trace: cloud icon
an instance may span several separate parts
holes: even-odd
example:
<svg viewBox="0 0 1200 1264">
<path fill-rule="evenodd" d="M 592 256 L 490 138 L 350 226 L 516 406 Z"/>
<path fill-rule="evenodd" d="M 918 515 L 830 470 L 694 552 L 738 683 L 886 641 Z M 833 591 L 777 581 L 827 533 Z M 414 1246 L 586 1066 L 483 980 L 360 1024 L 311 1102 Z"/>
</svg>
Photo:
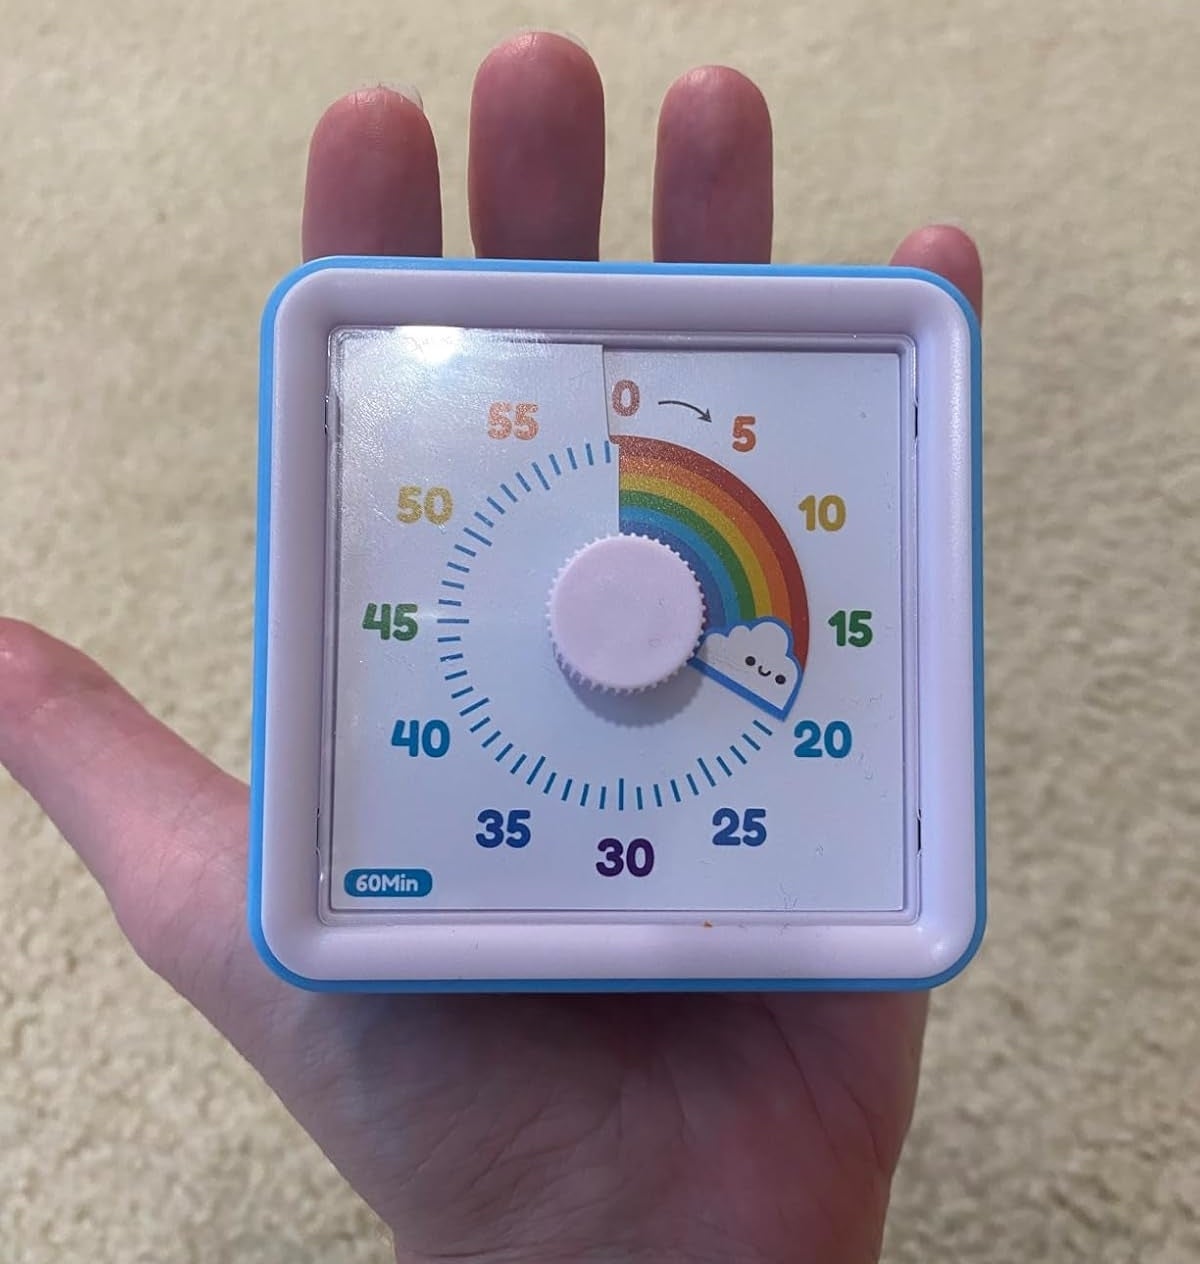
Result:
<svg viewBox="0 0 1200 1264">
<path fill-rule="evenodd" d="M 773 618 L 763 618 L 748 624 L 739 624 L 726 631 L 711 631 L 702 640 L 691 663 L 698 670 L 779 719 L 785 718 L 793 703 L 800 686 L 802 674 L 800 665 L 792 653 L 792 636 L 786 625 Z"/>
</svg>

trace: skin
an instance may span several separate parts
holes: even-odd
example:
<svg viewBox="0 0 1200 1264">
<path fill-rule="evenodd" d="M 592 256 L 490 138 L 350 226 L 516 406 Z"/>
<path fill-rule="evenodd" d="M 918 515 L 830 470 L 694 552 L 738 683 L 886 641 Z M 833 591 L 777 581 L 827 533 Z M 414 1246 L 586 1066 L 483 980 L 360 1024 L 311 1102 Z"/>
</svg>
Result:
<svg viewBox="0 0 1200 1264">
<path fill-rule="evenodd" d="M 877 1259 L 892 1177 L 913 1109 L 926 1011 L 923 994 L 526 997 L 389 997 L 304 994 L 280 982 L 261 964 L 245 932 L 247 789 L 166 728 L 83 653 L 20 621 L 0 619 L 0 759 L 43 807 L 102 885 L 133 948 L 233 1042 L 394 1233 L 397 1260 L 577 1261 L 581 1260 L 866 1261 Z M 555 36 L 531 33 L 504 42 L 480 66 L 472 100 L 469 192 L 472 232 L 480 255 L 595 259 L 598 248 L 604 153 L 603 93 L 597 69 L 581 47 Z M 659 259 L 767 261 L 771 248 L 772 148 L 769 109 L 757 87 L 732 69 L 705 66 L 680 78 L 661 105 L 654 198 L 654 246 Z M 428 120 L 415 103 L 381 88 L 340 99 L 322 117 L 312 137 L 302 232 L 305 257 L 336 253 L 436 254 L 442 249 L 438 159 Z M 932 225 L 905 238 L 892 262 L 938 270 L 981 307 L 980 261 L 971 239 L 957 229 Z"/>
</svg>

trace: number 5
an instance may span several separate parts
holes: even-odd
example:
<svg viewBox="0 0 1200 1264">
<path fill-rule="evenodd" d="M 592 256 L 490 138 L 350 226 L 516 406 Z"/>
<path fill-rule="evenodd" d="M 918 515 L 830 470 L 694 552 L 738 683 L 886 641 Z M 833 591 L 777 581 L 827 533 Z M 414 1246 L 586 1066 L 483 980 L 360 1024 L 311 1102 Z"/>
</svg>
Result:
<svg viewBox="0 0 1200 1264">
<path fill-rule="evenodd" d="M 493 402 L 489 407 L 488 428 L 488 436 L 494 439 L 506 439 L 512 432 L 512 421 L 508 414 L 512 407 L 511 403 L 501 402 Z"/>
<path fill-rule="evenodd" d="M 740 415 L 734 418 L 732 432 L 733 437 L 732 446 L 735 451 L 742 452 L 748 452 L 756 446 L 756 437 L 753 428 L 756 423 L 756 417 L 751 415 Z"/>
<path fill-rule="evenodd" d="M 534 415 L 537 411 L 538 404 L 530 402 L 516 404 L 513 432 L 516 438 L 520 440 L 531 440 L 537 435 L 539 427 Z"/>
</svg>

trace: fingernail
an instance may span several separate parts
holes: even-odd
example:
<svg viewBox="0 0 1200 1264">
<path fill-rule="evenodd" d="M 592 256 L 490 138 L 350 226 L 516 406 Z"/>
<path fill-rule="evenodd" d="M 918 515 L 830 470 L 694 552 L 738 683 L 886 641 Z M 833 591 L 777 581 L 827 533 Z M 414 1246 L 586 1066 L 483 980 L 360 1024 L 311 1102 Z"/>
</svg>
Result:
<svg viewBox="0 0 1200 1264">
<path fill-rule="evenodd" d="M 423 98 L 418 88 L 414 84 L 394 83 L 382 83 L 378 86 L 403 97 L 424 111 Z"/>
<path fill-rule="evenodd" d="M 550 34 L 566 40 L 574 44 L 585 52 L 589 51 L 583 40 L 573 33 L 562 30 L 548 30 L 544 28 L 529 27 L 519 29 L 513 32 L 513 37 L 525 35 Z"/>
</svg>

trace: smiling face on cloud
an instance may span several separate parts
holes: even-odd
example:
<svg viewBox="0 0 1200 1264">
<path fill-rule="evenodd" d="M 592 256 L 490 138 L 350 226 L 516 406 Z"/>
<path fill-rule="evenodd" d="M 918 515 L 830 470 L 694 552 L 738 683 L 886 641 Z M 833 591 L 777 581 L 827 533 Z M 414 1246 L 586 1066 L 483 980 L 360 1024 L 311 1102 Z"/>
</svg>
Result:
<svg viewBox="0 0 1200 1264">
<path fill-rule="evenodd" d="M 696 668 L 759 707 L 780 719 L 785 717 L 794 700 L 801 682 L 801 668 L 791 652 L 792 646 L 791 633 L 785 625 L 771 617 L 748 624 L 737 625 L 725 632 L 713 630 L 704 637 L 692 662 Z"/>
</svg>

